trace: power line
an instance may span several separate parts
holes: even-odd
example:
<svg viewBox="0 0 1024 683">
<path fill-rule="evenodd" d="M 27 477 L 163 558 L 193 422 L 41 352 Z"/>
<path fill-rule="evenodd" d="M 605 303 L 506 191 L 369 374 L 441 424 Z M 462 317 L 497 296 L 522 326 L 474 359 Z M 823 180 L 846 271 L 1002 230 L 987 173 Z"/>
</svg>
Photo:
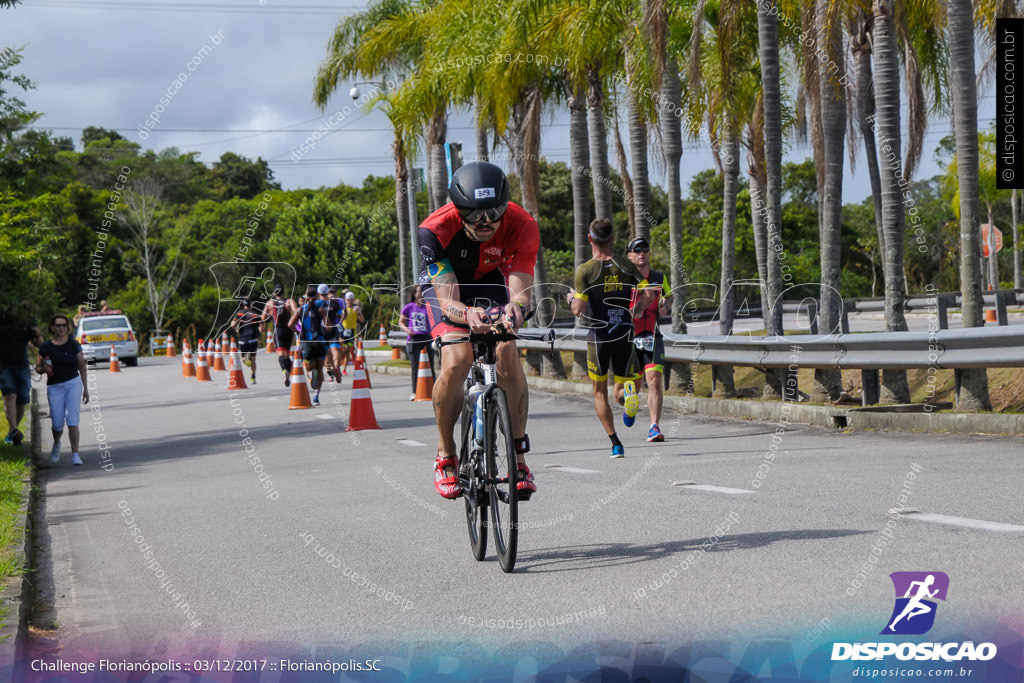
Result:
<svg viewBox="0 0 1024 683">
<path fill-rule="evenodd" d="M 127 11 L 142 11 L 184 13 L 276 14 L 328 15 L 337 16 L 365 10 L 364 6 L 340 5 L 299 5 L 275 6 L 270 4 L 250 5 L 241 5 L 221 3 L 165 2 L 142 3 L 128 0 L 98 0 L 91 2 L 60 0 L 36 0 L 24 7 L 72 9 L 80 10 Z"/>
</svg>

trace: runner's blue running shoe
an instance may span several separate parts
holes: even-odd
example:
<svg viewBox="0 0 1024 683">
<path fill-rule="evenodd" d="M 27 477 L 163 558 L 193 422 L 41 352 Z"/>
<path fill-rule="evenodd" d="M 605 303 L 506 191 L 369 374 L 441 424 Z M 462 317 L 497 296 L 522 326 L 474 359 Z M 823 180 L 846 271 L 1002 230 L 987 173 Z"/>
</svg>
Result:
<svg viewBox="0 0 1024 683">
<path fill-rule="evenodd" d="M 652 425 L 648 433 L 647 440 L 649 442 L 664 442 L 664 437 L 659 428 L 657 424 L 652 424 Z"/>
<path fill-rule="evenodd" d="M 627 380 L 624 384 L 624 406 L 623 421 L 626 427 L 632 427 L 635 421 L 635 417 L 639 408 L 639 401 L 633 380 Z"/>
<path fill-rule="evenodd" d="M 621 444 L 619 445 L 613 446 L 610 458 L 616 459 L 619 458 L 624 458 L 624 448 Z"/>
</svg>

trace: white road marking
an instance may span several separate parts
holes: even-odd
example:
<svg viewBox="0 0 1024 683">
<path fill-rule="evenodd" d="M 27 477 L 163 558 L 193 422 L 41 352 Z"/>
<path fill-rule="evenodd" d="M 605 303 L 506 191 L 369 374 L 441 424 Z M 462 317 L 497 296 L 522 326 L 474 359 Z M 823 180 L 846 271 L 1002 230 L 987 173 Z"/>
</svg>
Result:
<svg viewBox="0 0 1024 683">
<path fill-rule="evenodd" d="M 1024 531 L 1024 526 L 997 522 L 952 516 L 934 513 L 916 512 L 910 512 L 904 511 L 903 514 L 908 517 L 917 520 L 941 524 L 973 528 L 989 531 L 1004 532 L 1019 532 Z"/>
<path fill-rule="evenodd" d="M 321 413 L 322 414 L 317 414 L 317 417 L 321 419 L 328 419 L 326 420 L 334 419 L 334 416 L 329 414 L 325 414 Z"/>
<path fill-rule="evenodd" d="M 593 473 L 600 473 L 600 471 L 593 470 L 560 465 L 561 464 L 546 464 L 544 468 L 553 468 L 561 471 L 575 473 L 582 473 L 586 474 Z"/>
<path fill-rule="evenodd" d="M 397 437 L 394 439 L 398 442 L 408 446 L 415 447 L 421 447 L 427 445 L 421 442 L 403 437 Z"/>
<path fill-rule="evenodd" d="M 688 483 L 690 484 L 680 484 L 689 488 L 718 493 L 731 494 L 745 494 L 754 493 L 755 491 L 751 490 L 702 484 Z"/>
</svg>

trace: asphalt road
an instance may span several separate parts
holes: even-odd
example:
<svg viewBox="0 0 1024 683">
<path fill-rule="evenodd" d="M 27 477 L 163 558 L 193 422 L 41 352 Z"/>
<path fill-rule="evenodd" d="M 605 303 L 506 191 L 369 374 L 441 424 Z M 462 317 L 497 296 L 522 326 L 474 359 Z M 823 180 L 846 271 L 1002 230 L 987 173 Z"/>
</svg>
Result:
<svg viewBox="0 0 1024 683">
<path fill-rule="evenodd" d="M 537 654 L 604 640 L 662 647 L 695 640 L 777 637 L 810 643 L 839 638 L 875 638 L 893 609 L 892 571 L 943 571 L 950 576 L 950 594 L 941 611 L 941 633 L 1019 621 L 1024 608 L 1020 569 L 1024 562 L 1024 529 L 978 528 L 886 513 L 902 504 L 930 514 L 1024 526 L 1022 445 L 1019 440 L 941 435 L 862 433 L 668 414 L 660 422 L 667 442 L 646 444 L 646 412 L 631 430 L 619 427 L 628 457 L 614 461 L 589 399 L 532 391 L 529 432 L 535 450 L 529 457 L 540 491 L 521 507 L 520 557 L 514 575 L 500 572 L 492 546 L 484 563 L 470 555 L 462 502 L 443 501 L 433 490 L 432 465 L 436 436 L 431 403 L 410 403 L 408 378 L 374 374 L 372 396 L 380 430 L 345 433 L 352 377 L 323 389 L 321 409 L 291 411 L 275 360 L 261 351 L 259 384 L 245 391 L 226 392 L 222 372 L 208 385 L 182 378 L 177 361 L 146 359 L 116 375 L 96 367 L 93 411 L 83 411 L 83 467 L 70 467 L 67 456 L 45 476 L 46 524 L 51 538 L 57 633 L 61 651 L 118 657 L 281 651 L 300 653 L 358 643 L 360 651 L 389 651 L 402 643 L 478 644 Z M 95 439 L 98 425 L 110 447 L 106 470 Z M 48 422 L 44 420 L 43 452 L 49 449 Z"/>
</svg>

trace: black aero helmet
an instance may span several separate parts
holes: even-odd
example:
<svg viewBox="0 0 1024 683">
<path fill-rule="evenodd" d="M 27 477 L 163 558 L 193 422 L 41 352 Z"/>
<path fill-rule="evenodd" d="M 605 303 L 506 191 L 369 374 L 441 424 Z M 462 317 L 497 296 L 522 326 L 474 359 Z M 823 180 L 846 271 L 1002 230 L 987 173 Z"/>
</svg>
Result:
<svg viewBox="0 0 1024 683">
<path fill-rule="evenodd" d="M 505 174 L 499 166 L 486 162 L 472 162 L 462 166 L 454 173 L 449 189 L 450 198 L 464 221 L 471 224 L 496 221 L 504 214 L 507 208 L 509 196 L 509 185 Z"/>
</svg>

